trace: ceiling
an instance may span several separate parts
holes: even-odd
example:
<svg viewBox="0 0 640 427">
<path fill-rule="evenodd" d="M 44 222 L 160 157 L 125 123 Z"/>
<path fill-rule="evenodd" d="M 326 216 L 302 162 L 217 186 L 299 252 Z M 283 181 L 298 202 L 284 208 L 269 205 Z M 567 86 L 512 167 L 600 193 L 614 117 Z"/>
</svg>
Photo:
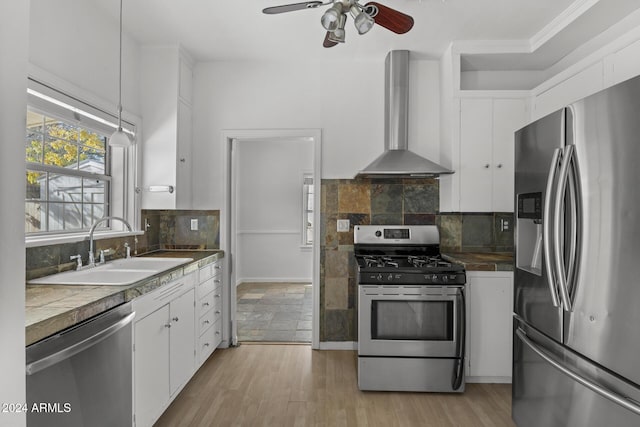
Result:
<svg viewBox="0 0 640 427">
<path fill-rule="evenodd" d="M 381 59 L 392 49 L 409 49 L 415 59 L 438 59 L 452 41 L 487 41 L 488 46 L 499 41 L 519 47 L 506 53 L 474 51 L 461 57 L 461 71 L 505 70 L 537 70 L 537 82 L 553 72 L 554 64 L 568 66 L 635 25 L 640 25 L 640 0 L 377 0 L 383 4 L 412 16 L 416 23 L 410 32 L 399 36 L 377 25 L 368 34 L 358 35 L 349 17 L 346 29 L 346 43 L 327 49 L 322 47 L 325 31 L 320 24 L 320 18 L 327 6 L 274 15 L 262 14 L 262 8 L 301 1 L 296 0 L 124 0 L 124 27 L 126 32 L 142 45 L 178 43 L 191 54 L 196 61 L 263 60 L 308 60 Z M 118 0 L 91 0 L 103 14 L 118 20 Z M 606 28 L 626 19 L 627 25 L 618 25 L 617 33 Z"/>
<path fill-rule="evenodd" d="M 450 42 L 456 40 L 514 40 L 530 39 L 557 16 L 576 1 L 581 3 L 585 0 L 378 0 L 383 4 L 412 16 L 416 23 L 409 33 L 399 36 L 377 25 L 366 35 L 358 35 L 350 17 L 346 29 L 346 43 L 329 49 L 321 47 L 325 32 L 319 22 L 325 8 L 309 9 L 276 15 L 266 15 L 261 12 L 264 7 L 297 2 L 301 0 L 124 0 L 124 26 L 127 33 L 142 44 L 180 43 L 196 60 L 306 59 L 323 60 L 354 58 L 382 58 L 391 49 L 407 49 L 412 51 L 412 55 L 423 58 L 439 58 Z M 117 20 L 119 4 L 118 0 L 91 0 L 105 13 Z"/>
</svg>

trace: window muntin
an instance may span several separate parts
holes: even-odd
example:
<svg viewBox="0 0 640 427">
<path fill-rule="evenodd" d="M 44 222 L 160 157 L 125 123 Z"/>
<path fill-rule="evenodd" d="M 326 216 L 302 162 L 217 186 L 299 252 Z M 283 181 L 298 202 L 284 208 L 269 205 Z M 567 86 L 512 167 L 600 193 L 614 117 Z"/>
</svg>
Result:
<svg viewBox="0 0 640 427">
<path fill-rule="evenodd" d="M 30 105 L 27 112 L 25 151 L 26 170 L 25 233 L 32 234 L 88 230 L 94 221 L 109 214 L 109 190 L 111 179 L 109 172 L 109 157 L 107 147 L 107 136 L 103 130 L 93 129 L 86 125 L 67 119 L 56 117 L 55 112 L 47 112 Z"/>
</svg>

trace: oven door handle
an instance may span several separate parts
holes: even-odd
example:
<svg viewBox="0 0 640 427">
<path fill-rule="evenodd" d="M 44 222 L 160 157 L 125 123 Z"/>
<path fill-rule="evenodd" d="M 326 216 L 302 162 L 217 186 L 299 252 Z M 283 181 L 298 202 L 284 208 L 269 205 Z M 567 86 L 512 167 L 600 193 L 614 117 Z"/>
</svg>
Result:
<svg viewBox="0 0 640 427">
<path fill-rule="evenodd" d="M 456 298 L 458 301 L 458 317 L 457 321 L 458 325 L 457 329 L 458 331 L 457 335 L 458 345 L 457 357 L 452 378 L 452 389 L 455 390 L 459 389 L 463 382 L 464 376 L 465 345 L 466 337 L 466 312 L 464 292 L 461 288 Z"/>
</svg>

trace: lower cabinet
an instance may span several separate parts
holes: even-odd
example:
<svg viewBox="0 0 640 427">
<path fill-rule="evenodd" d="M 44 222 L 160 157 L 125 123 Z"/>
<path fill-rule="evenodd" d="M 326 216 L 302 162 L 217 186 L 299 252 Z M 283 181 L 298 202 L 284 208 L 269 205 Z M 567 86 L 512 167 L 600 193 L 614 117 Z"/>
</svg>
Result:
<svg viewBox="0 0 640 427">
<path fill-rule="evenodd" d="M 467 271 L 467 278 L 467 363 L 467 382 L 511 382 L 512 370 L 512 327 L 513 297 L 513 272 L 495 272 Z"/>
<path fill-rule="evenodd" d="M 136 427 L 144 427 L 153 425 L 175 396 L 195 372 L 195 290 L 194 286 L 195 274 L 191 273 L 133 301 L 137 321 L 134 326 L 134 402 Z"/>
<path fill-rule="evenodd" d="M 196 296 L 197 320 L 196 324 L 197 340 L 197 367 L 201 366 L 209 357 L 222 341 L 222 261 L 218 260 L 199 269 L 198 283 L 196 287 Z"/>
</svg>

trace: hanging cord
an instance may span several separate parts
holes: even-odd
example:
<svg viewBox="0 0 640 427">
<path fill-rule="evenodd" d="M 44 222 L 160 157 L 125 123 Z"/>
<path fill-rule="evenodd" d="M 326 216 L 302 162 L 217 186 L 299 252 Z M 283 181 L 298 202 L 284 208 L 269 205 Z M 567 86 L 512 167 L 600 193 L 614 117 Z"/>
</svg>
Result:
<svg viewBox="0 0 640 427">
<path fill-rule="evenodd" d="M 122 48 L 123 18 L 123 0 L 120 0 L 119 30 L 119 89 L 118 112 L 118 131 L 122 131 L 122 69 Z"/>
</svg>

